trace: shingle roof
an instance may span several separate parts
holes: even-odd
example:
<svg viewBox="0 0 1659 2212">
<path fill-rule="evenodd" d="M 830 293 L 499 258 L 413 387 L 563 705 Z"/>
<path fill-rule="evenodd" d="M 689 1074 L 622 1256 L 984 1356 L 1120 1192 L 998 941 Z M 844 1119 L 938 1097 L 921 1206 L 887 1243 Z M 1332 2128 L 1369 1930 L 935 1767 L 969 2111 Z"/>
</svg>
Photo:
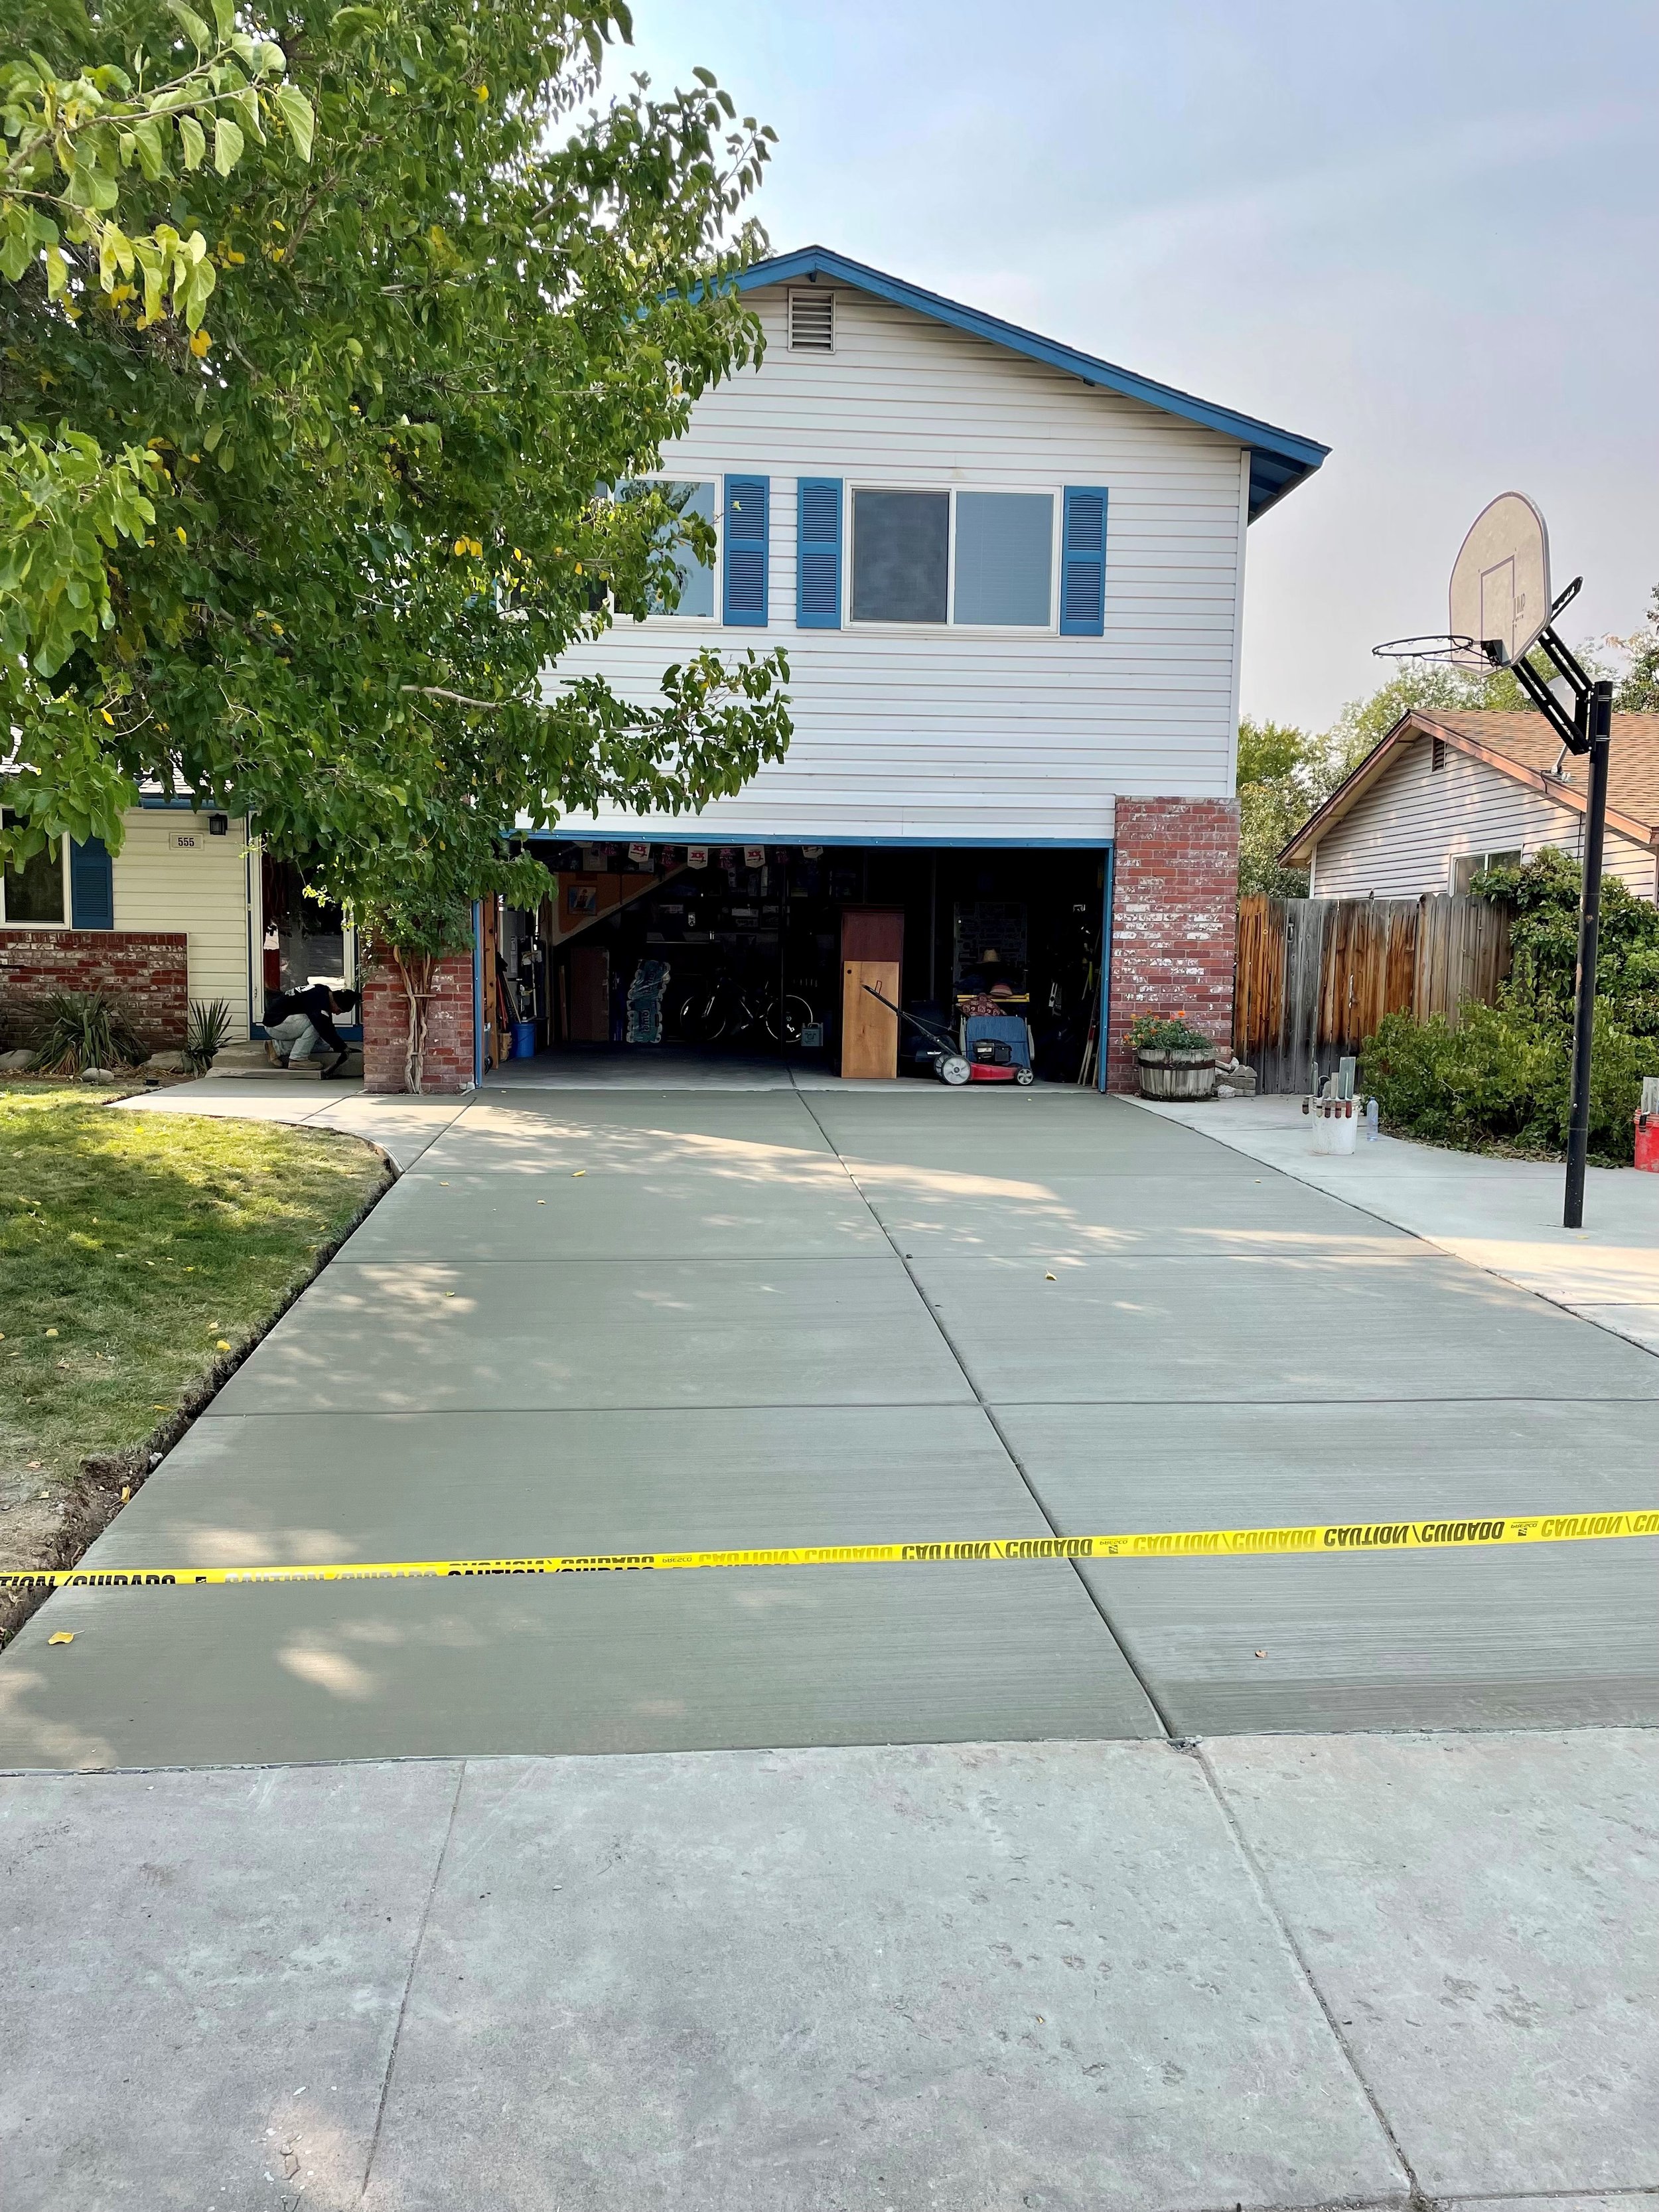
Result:
<svg viewBox="0 0 1659 2212">
<path fill-rule="evenodd" d="M 1659 825 L 1659 714 L 1613 714 L 1609 757 L 1608 795 L 1609 806 L 1644 824 L 1650 835 Z M 1537 770 L 1552 771 L 1561 751 L 1560 742 L 1540 714 L 1529 710 L 1509 712 L 1436 712 L 1418 717 L 1449 735 L 1462 735 L 1522 766 Z M 1588 770 L 1583 758 L 1569 754 L 1562 765 L 1565 781 L 1583 793 Z"/>
<path fill-rule="evenodd" d="M 1288 865 L 1305 865 L 1322 837 L 1376 781 L 1406 745 L 1424 736 L 1437 737 L 1571 811 L 1583 811 L 1587 798 L 1587 767 L 1583 757 L 1568 754 L 1555 774 L 1563 746 L 1542 715 L 1534 711 L 1417 710 L 1406 714 L 1288 842 L 1279 858 Z M 1633 842 L 1659 848 L 1659 713 L 1613 715 L 1608 778 L 1608 827 Z"/>
</svg>

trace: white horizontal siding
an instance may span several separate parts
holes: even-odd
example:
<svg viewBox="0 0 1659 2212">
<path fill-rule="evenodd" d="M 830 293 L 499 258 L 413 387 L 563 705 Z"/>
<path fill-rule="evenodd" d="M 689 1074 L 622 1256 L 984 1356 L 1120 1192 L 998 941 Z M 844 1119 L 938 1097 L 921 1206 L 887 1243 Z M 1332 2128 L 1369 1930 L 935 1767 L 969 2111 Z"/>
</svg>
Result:
<svg viewBox="0 0 1659 2212">
<path fill-rule="evenodd" d="M 1526 859 L 1547 847 L 1582 857 L 1583 816 L 1559 805 L 1486 764 L 1448 746 L 1443 769 L 1432 769 L 1432 741 L 1425 736 L 1404 750 L 1389 769 L 1322 839 L 1316 852 L 1310 890 L 1317 896 L 1402 896 L 1450 890 L 1454 859 L 1472 854 L 1519 849 Z M 1656 854 L 1608 829 L 1604 848 L 1604 870 L 1622 878 L 1633 893 L 1652 902 L 1656 895 Z"/>
<path fill-rule="evenodd" d="M 170 810 L 134 810 L 124 817 L 125 842 L 112 862 L 114 927 L 122 931 L 184 933 L 187 935 L 188 986 L 191 1000 L 225 1000 L 231 1009 L 234 1040 L 249 1037 L 247 842 L 244 822 L 233 817 L 226 836 L 210 836 L 205 816 Z M 195 849 L 179 852 L 169 842 L 179 831 L 198 837 Z"/>
<path fill-rule="evenodd" d="M 666 822 L 604 811 L 563 823 L 574 834 L 715 837 L 910 836 L 1098 839 L 1110 836 L 1117 794 L 1224 795 L 1231 792 L 1245 466 L 1237 443 L 866 295 L 838 288 L 836 354 L 790 355 L 784 343 L 781 288 L 750 295 L 769 338 L 764 364 L 705 395 L 664 470 L 689 477 L 759 473 L 771 478 L 770 620 L 766 630 L 685 619 L 625 624 L 563 659 L 554 677 L 602 673 L 624 697 L 654 698 L 663 666 L 707 643 L 729 651 L 782 644 L 789 653 L 794 738 L 787 759 L 702 816 Z M 795 629 L 796 480 L 805 474 L 893 485 L 1025 489 L 1102 484 L 1109 491 L 1105 634 L 1101 639 L 948 630 Z"/>
</svg>

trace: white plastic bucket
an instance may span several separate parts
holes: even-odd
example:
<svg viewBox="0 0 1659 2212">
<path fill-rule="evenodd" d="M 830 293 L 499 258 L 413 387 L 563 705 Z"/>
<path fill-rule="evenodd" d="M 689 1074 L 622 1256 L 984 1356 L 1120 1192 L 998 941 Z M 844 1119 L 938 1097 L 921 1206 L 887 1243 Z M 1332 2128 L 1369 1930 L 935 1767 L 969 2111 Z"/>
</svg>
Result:
<svg viewBox="0 0 1659 2212">
<path fill-rule="evenodd" d="M 1358 1101 L 1352 1100 L 1304 1100 L 1303 1109 L 1313 1118 L 1314 1152 L 1325 1155 L 1350 1156 L 1355 1152 L 1361 1113 Z"/>
</svg>

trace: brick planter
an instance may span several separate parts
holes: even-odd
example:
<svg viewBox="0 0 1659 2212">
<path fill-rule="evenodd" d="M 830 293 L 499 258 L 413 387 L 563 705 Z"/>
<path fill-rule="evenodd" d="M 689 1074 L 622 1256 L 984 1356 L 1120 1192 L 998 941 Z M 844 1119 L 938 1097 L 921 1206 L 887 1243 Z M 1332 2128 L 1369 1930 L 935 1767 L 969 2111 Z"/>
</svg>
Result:
<svg viewBox="0 0 1659 2212">
<path fill-rule="evenodd" d="M 154 1051 L 178 1048 L 185 1042 L 189 1004 L 187 934 L 92 930 L 48 930 L 0 926 L 0 1031 L 27 1030 L 36 1003 L 52 991 L 98 992 L 124 1001 L 137 1030 Z"/>
<path fill-rule="evenodd" d="M 422 1081 L 426 1095 L 453 1093 L 471 1088 L 474 1079 L 473 1006 L 473 962 L 471 951 L 446 956 L 433 969 Z M 404 1067 L 408 1031 L 408 1001 L 396 969 L 376 963 L 368 969 L 363 982 L 362 1007 L 365 1089 L 371 1092 L 390 1093 L 405 1091 Z"/>
<path fill-rule="evenodd" d="M 1139 1015 L 1182 1013 L 1189 1025 L 1230 1050 L 1232 1023 L 1238 858 L 1238 807 L 1235 799 L 1120 799 L 1117 803 L 1109 1081 L 1113 1090 L 1133 1091 L 1139 1074 L 1126 1034 Z"/>
</svg>

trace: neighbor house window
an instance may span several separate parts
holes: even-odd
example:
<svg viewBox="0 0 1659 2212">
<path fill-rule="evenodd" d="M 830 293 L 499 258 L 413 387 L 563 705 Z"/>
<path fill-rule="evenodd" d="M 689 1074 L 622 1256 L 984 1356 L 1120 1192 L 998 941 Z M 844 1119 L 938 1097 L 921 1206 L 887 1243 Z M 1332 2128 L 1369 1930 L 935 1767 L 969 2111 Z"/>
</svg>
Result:
<svg viewBox="0 0 1659 2212">
<path fill-rule="evenodd" d="M 64 842 L 59 839 L 40 851 L 17 868 L 8 863 L 0 872 L 0 921 L 15 925 L 64 925 L 67 918 L 66 869 Z"/>
<path fill-rule="evenodd" d="M 1469 896 L 1475 877 L 1489 870 L 1498 868 L 1518 868 L 1523 864 L 1521 850 L 1507 849 L 1486 853 L 1457 856 L 1452 862 L 1452 891 L 1458 896 Z"/>
<path fill-rule="evenodd" d="M 852 495 L 853 535 L 851 616 L 854 623 L 942 624 L 973 627 L 1049 629 L 1054 625 L 1055 494 L 858 489 Z"/>
<path fill-rule="evenodd" d="M 671 607 L 665 602 L 653 602 L 653 614 L 712 620 L 715 611 L 715 570 L 698 559 L 689 545 L 681 543 L 674 562 L 681 580 L 678 604 Z M 716 484 L 711 480 L 653 480 L 624 486 L 618 495 L 625 498 L 649 492 L 661 494 L 677 514 L 692 515 L 713 525 L 716 519 Z M 673 542 L 676 533 L 671 526 L 665 526 L 659 541 L 665 544 Z"/>
</svg>

